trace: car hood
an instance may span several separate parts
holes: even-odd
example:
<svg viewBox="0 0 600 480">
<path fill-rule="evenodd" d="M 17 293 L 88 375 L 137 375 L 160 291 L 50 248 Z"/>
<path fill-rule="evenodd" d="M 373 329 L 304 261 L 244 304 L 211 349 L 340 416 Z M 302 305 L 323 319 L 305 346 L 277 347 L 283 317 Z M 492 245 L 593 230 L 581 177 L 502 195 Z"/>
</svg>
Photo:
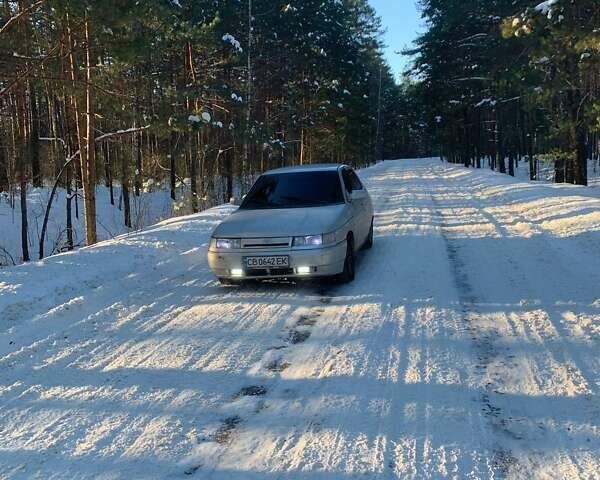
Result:
<svg viewBox="0 0 600 480">
<path fill-rule="evenodd" d="M 238 210 L 233 213 L 215 229 L 214 236 L 220 238 L 239 238 L 284 237 L 325 234 L 335 231 L 341 227 L 350 220 L 350 211 L 346 204 L 309 208 L 271 209 L 253 210 Z"/>
</svg>

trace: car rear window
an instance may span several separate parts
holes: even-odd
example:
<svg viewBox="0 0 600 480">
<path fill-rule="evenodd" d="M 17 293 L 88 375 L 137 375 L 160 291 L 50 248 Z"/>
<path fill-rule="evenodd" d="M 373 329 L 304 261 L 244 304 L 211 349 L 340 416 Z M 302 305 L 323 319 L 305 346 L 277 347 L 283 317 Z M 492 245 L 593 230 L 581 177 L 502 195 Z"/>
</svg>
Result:
<svg viewBox="0 0 600 480">
<path fill-rule="evenodd" d="M 240 209 L 263 209 L 315 207 L 345 203 L 338 171 L 319 171 L 317 172 L 300 172 L 276 174 L 269 174 L 261 176 L 254 185 L 242 203 Z"/>
</svg>

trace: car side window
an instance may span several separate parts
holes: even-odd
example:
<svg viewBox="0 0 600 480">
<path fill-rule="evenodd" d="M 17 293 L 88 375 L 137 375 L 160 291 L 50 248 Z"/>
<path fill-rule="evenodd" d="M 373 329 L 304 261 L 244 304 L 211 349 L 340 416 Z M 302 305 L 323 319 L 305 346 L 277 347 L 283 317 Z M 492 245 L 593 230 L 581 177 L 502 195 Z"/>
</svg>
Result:
<svg viewBox="0 0 600 480">
<path fill-rule="evenodd" d="M 349 175 L 352 188 L 353 191 L 359 190 L 363 190 L 363 186 L 357 174 L 353 170 L 349 170 Z"/>
<path fill-rule="evenodd" d="M 353 183 L 350 175 L 350 171 L 348 169 L 344 168 L 343 170 L 342 168 L 342 177 L 346 190 L 348 193 L 352 193 L 353 189 Z"/>
</svg>

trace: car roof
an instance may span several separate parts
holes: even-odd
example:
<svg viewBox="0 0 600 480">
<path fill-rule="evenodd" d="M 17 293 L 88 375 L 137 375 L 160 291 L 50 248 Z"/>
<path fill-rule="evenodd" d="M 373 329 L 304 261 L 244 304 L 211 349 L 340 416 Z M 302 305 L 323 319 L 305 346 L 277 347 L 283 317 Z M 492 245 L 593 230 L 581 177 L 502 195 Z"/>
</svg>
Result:
<svg viewBox="0 0 600 480">
<path fill-rule="evenodd" d="M 336 171 L 341 168 L 345 166 L 341 164 L 310 164 L 312 165 L 307 165 L 288 167 L 280 168 L 272 170 L 265 172 L 265 175 L 272 174 L 292 173 L 297 172 L 308 172 L 331 171 Z"/>
</svg>

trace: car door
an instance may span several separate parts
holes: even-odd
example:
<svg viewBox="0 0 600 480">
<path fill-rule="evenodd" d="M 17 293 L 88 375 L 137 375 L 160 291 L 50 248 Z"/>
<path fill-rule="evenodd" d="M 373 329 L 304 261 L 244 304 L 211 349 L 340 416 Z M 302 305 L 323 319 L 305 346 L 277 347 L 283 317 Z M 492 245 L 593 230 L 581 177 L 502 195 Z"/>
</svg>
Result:
<svg viewBox="0 0 600 480">
<path fill-rule="evenodd" d="M 349 169 L 349 176 L 352 184 L 353 196 L 354 201 L 357 205 L 358 213 L 361 224 L 362 240 L 363 244 L 367 239 L 370 229 L 373 213 L 371 202 L 368 193 L 354 170 Z"/>
<path fill-rule="evenodd" d="M 355 236 L 356 248 L 360 247 L 366 240 L 370 227 L 370 218 L 367 222 L 366 218 L 368 214 L 369 200 L 367 192 L 355 173 L 349 167 L 344 167 L 342 171 L 342 176 L 347 195 L 351 200 L 350 204 L 353 212 L 353 229 Z"/>
<path fill-rule="evenodd" d="M 348 204 L 352 213 L 352 226 L 351 228 L 354 233 L 356 245 L 360 245 L 361 238 L 362 234 L 360 231 L 360 216 L 357 204 L 353 201 L 352 190 L 352 182 L 350 177 L 348 168 L 344 167 L 341 170 L 341 175 L 345 191 L 345 195 L 348 200 Z"/>
</svg>

